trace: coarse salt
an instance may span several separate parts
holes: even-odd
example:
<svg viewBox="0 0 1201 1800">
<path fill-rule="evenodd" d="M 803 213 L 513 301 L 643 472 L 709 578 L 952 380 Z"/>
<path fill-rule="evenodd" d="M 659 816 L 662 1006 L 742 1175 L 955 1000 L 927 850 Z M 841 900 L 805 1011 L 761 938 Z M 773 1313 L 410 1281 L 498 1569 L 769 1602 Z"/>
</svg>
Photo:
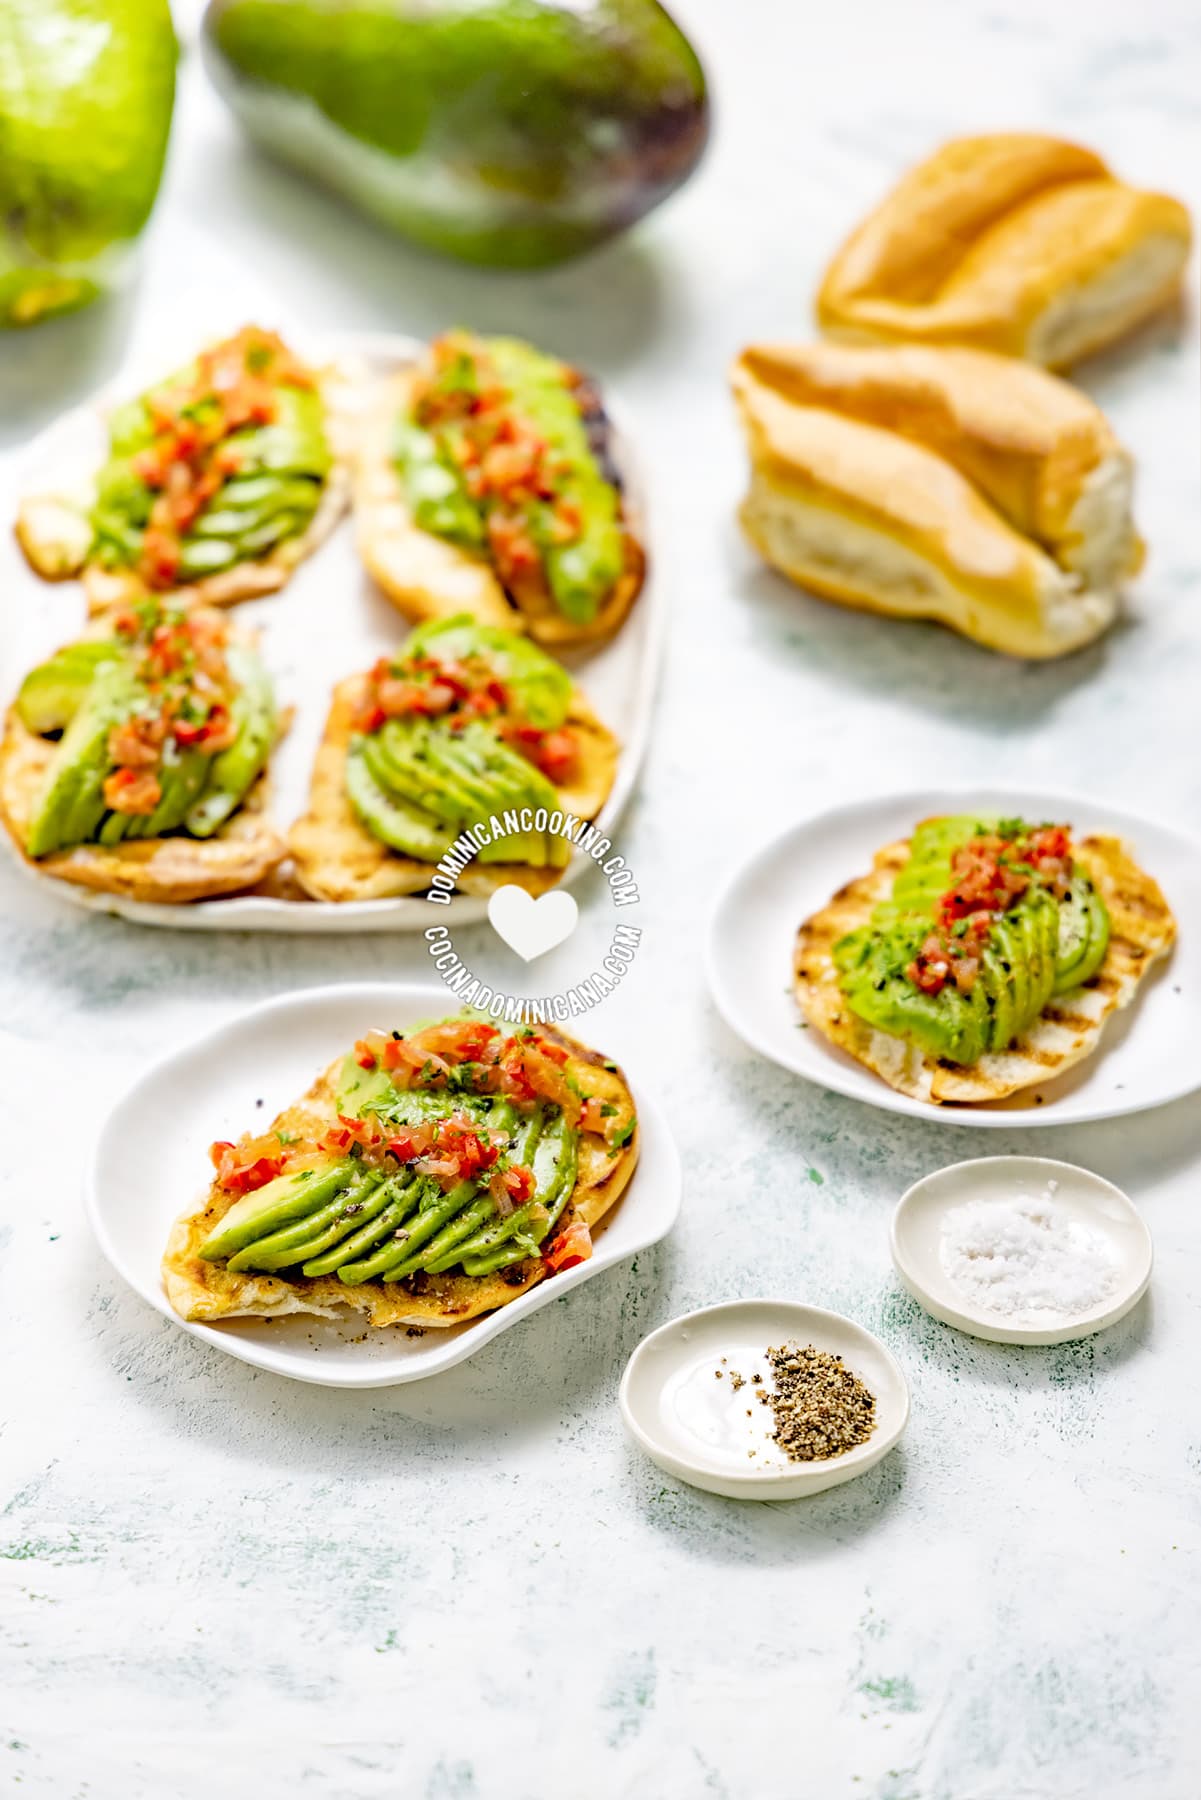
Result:
<svg viewBox="0 0 1201 1800">
<path fill-rule="evenodd" d="M 943 1219 L 940 1253 L 943 1269 L 964 1298 L 997 1314 L 1051 1313 L 1067 1318 L 1092 1311 L 1116 1289 L 1118 1272 L 1111 1244 L 1054 1198 L 1055 1182 L 1051 1182 L 1043 1195 L 1016 1195 L 1011 1199 L 970 1201 L 949 1211 Z"/>
</svg>

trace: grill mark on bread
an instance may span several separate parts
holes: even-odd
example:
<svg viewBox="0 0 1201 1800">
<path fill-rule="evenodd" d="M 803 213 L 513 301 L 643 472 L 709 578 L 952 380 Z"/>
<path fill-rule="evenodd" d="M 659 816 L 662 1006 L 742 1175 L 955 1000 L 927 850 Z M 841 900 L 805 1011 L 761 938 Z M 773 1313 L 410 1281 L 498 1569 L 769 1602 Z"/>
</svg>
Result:
<svg viewBox="0 0 1201 1800">
<path fill-rule="evenodd" d="M 871 873 L 844 885 L 835 900 L 801 925 L 794 950 L 795 993 L 802 1015 L 828 1038 L 899 1091 L 934 1105 L 984 1104 L 1058 1076 L 1097 1048 L 1107 1018 L 1130 1002 L 1150 965 L 1171 948 L 1176 926 L 1163 894 L 1117 838 L 1098 835 L 1078 841 L 1075 853 L 1107 905 L 1111 918 L 1111 937 L 1104 963 L 1092 981 L 1051 1001 L 1022 1037 L 1004 1052 L 988 1052 L 975 1066 L 961 1067 L 926 1055 L 906 1040 L 872 1028 L 847 1008 L 830 957 L 822 951 L 829 939 L 867 922 L 875 903 L 889 894 L 892 874 L 908 860 L 909 840 L 885 847 L 875 856 Z"/>
</svg>

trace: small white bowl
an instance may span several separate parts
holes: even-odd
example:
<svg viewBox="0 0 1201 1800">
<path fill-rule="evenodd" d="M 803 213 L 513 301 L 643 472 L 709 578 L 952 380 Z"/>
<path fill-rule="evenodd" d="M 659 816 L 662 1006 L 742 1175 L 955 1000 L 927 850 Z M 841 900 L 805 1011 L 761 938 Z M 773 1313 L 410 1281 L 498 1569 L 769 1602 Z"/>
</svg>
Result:
<svg viewBox="0 0 1201 1800">
<path fill-rule="evenodd" d="M 1117 1187 L 1089 1170 L 1053 1159 L 1015 1155 L 971 1160 L 948 1166 L 919 1180 L 903 1195 L 894 1212 L 891 1228 L 891 1253 L 901 1281 L 923 1308 L 938 1320 L 977 1337 L 1003 1343 L 1050 1345 L 1088 1336 L 1117 1322 L 1136 1305 L 1147 1289 L 1152 1272 L 1153 1248 L 1148 1226 L 1127 1196 Z M 1117 1274 L 1117 1285 L 1098 1306 L 1065 1319 L 1047 1313 L 1006 1315 L 972 1303 L 944 1269 L 941 1256 L 942 1223 L 949 1210 L 972 1199 L 996 1200 L 1020 1195 L 1043 1196 L 1052 1180 L 1057 1184 L 1053 1199 L 1082 1225 L 1105 1238 L 1111 1247 Z"/>
<path fill-rule="evenodd" d="M 700 1489 L 735 1499 L 782 1500 L 811 1495 L 857 1477 L 878 1463 L 898 1441 L 909 1416 L 909 1395 L 904 1375 L 889 1351 L 874 1335 L 847 1318 L 826 1310 L 781 1300 L 746 1300 L 717 1305 L 681 1316 L 652 1333 L 633 1351 L 618 1392 L 623 1418 L 633 1438 L 660 1468 Z M 757 1373 L 770 1382 L 765 1350 L 791 1341 L 839 1355 L 876 1398 L 876 1423 L 871 1438 L 842 1455 L 810 1463 L 791 1462 L 772 1441 L 773 1411 L 756 1400 L 761 1388 L 750 1378 Z M 735 1391 L 730 1376 L 736 1370 L 745 1382 Z"/>
</svg>

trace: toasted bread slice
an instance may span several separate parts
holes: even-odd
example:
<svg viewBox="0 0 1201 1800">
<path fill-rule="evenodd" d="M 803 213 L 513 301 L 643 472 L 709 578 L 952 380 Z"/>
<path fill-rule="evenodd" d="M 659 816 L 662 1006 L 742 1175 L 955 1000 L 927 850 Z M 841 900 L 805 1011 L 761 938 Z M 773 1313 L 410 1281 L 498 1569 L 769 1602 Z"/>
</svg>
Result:
<svg viewBox="0 0 1201 1800">
<path fill-rule="evenodd" d="M 246 891 L 256 886 L 284 859 L 288 846 L 265 813 L 268 793 L 267 776 L 261 776 L 228 822 L 210 839 L 195 839 L 182 834 L 129 842 L 112 847 L 82 843 L 35 860 L 25 853 L 30 818 L 45 772 L 57 745 L 29 731 L 14 708 L 9 709 L 0 750 L 0 817 L 25 865 L 37 873 L 89 889 L 149 903 L 178 904 Z"/>
<path fill-rule="evenodd" d="M 541 1281 L 547 1272 L 541 1258 L 533 1258 L 490 1276 L 471 1278 L 461 1273 L 421 1274 L 402 1282 L 371 1281 L 352 1287 L 334 1275 L 313 1278 L 235 1272 L 202 1260 L 196 1252 L 235 1200 L 214 1183 L 202 1205 L 175 1221 L 163 1262 L 163 1281 L 170 1304 L 184 1320 L 210 1322 L 238 1316 L 279 1317 L 302 1312 L 337 1319 L 347 1307 L 365 1314 L 371 1326 L 448 1327 L 501 1307 Z M 557 1229 L 564 1229 L 575 1219 L 592 1228 L 611 1210 L 628 1184 L 637 1162 L 639 1147 L 637 1129 L 628 1144 L 612 1154 L 598 1133 L 581 1132 L 577 1184 Z M 586 1090 L 632 1111 L 634 1102 L 623 1074 L 597 1053 L 545 1025 L 540 1030 L 571 1053 L 566 1068 L 578 1078 L 586 1074 Z M 323 1129 L 335 1119 L 337 1082 L 343 1062 L 339 1057 L 299 1102 L 276 1117 L 270 1129 L 302 1135 Z"/>
<path fill-rule="evenodd" d="M 909 857 L 909 840 L 901 840 L 879 851 L 870 874 L 851 881 L 799 928 L 794 955 L 794 987 L 800 1009 L 808 1023 L 903 1094 L 934 1104 L 978 1104 L 999 1100 L 1026 1087 L 1045 1084 L 1097 1050 L 1107 1018 L 1133 1001 L 1138 985 L 1153 962 L 1167 954 L 1176 936 L 1173 916 L 1156 882 L 1139 868 L 1127 846 L 1112 836 L 1090 836 L 1076 843 L 1074 853 L 1095 884 L 1110 913 L 1111 933 L 1106 957 L 1097 974 L 1081 988 L 1054 996 L 1031 1026 L 1005 1052 L 985 1054 L 976 1065 L 961 1067 L 933 1058 L 908 1041 L 873 1028 L 847 1007 L 832 958 L 833 947 L 844 935 L 868 923 L 874 907 L 889 895 L 895 876 Z"/>
<path fill-rule="evenodd" d="M 327 538 L 350 502 L 352 462 L 361 410 L 361 376 L 348 364 L 334 364 L 319 372 L 318 379 L 326 409 L 325 428 L 333 459 L 318 506 L 304 531 L 278 545 L 267 556 L 241 563 L 204 579 L 167 590 L 163 596 L 177 603 L 225 606 L 261 597 L 282 589 L 297 567 Z M 89 486 L 69 495 L 31 494 L 20 499 L 15 533 L 27 559 L 36 572 L 49 581 L 82 577 L 89 614 L 94 618 L 146 594 L 142 580 L 130 569 L 109 569 L 89 560 L 93 535 L 88 519 L 94 496 Z"/>
<path fill-rule="evenodd" d="M 346 793 L 345 771 L 353 720 L 366 678 L 356 675 L 338 684 L 315 761 L 307 811 L 290 830 L 289 843 L 300 883 L 313 898 L 335 901 L 385 898 L 422 892 L 428 887 L 435 865 L 403 856 L 375 838 L 357 818 Z M 566 722 L 578 735 L 580 750 L 577 772 L 570 787 L 558 789 L 563 811 L 589 821 L 599 813 L 613 785 L 620 749 L 617 738 L 601 723 L 578 688 L 574 688 Z M 458 886 L 468 894 L 489 894 L 502 885 L 516 884 L 536 895 L 561 881 L 563 869 L 541 869 L 523 864 L 481 864 L 475 859 L 458 876 Z"/>
<path fill-rule="evenodd" d="M 406 370 L 381 387 L 378 403 L 369 411 L 361 438 L 355 482 L 355 511 L 361 555 L 374 580 L 407 617 L 418 623 L 467 611 L 482 623 L 528 632 L 539 643 L 561 647 L 598 642 L 611 636 L 623 621 L 645 581 L 645 554 L 627 521 L 624 572 L 592 620 L 582 624 L 568 619 L 558 609 L 540 576 L 527 581 L 511 597 L 486 559 L 417 527 L 391 456 L 396 419 L 409 409 L 414 375 Z"/>
<path fill-rule="evenodd" d="M 1113 175 L 1100 157 L 1072 143 L 1033 133 L 1000 133 L 952 140 L 911 170 L 842 245 L 827 269 L 817 298 L 817 316 L 824 333 L 861 341 L 961 343 L 1062 368 L 1116 340 L 1163 308 L 1179 291 L 1192 239 L 1189 213 L 1181 203 L 1165 195 L 1134 189 Z"/>
</svg>

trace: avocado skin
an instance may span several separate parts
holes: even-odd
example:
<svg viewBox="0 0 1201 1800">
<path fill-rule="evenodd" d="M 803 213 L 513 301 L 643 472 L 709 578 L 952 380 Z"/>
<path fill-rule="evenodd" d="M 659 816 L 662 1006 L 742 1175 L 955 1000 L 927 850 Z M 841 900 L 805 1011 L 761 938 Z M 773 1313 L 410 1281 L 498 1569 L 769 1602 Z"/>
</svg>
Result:
<svg viewBox="0 0 1201 1800">
<path fill-rule="evenodd" d="M 150 214 L 159 186 L 172 115 L 177 47 L 167 0 L 5 0 L 0 7 L 0 326 L 24 326 L 89 303 L 108 287 Z"/>
<path fill-rule="evenodd" d="M 488 266 L 521 268 L 553 264 L 601 244 L 645 215 L 691 175 L 708 141 L 709 111 L 704 72 L 688 40 L 656 0 L 579 0 L 567 7 L 539 0 L 209 0 L 202 41 L 210 73 L 247 131 L 264 148 L 345 195 L 366 212 L 431 250 Z"/>
</svg>

